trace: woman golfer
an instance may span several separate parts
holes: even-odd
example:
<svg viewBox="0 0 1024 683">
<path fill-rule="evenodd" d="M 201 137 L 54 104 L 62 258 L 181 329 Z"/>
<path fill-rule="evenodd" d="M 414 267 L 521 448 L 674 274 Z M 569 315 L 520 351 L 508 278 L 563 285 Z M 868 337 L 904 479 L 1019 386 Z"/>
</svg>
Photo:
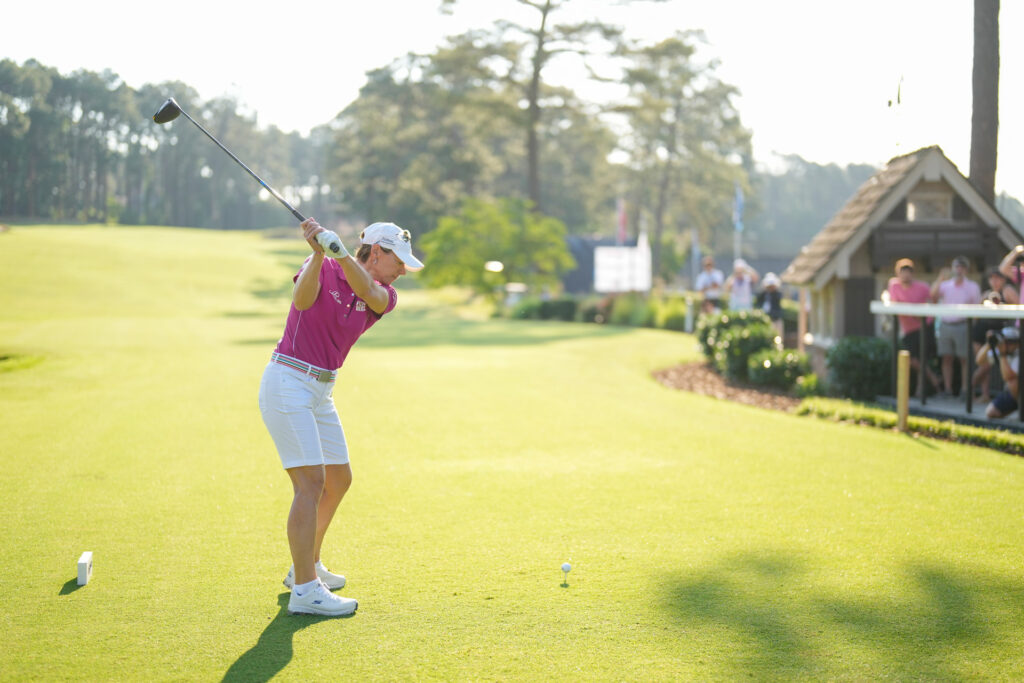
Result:
<svg viewBox="0 0 1024 683">
<path fill-rule="evenodd" d="M 339 597 L 329 591 L 345 586 L 345 578 L 326 569 L 320 559 L 322 541 L 334 514 L 352 480 L 347 445 L 332 395 L 337 368 L 341 367 L 351 347 L 363 333 L 394 308 L 398 297 L 392 283 L 407 271 L 419 271 L 424 265 L 412 255 L 410 233 L 391 223 L 373 223 L 361 233 L 361 245 L 354 258 L 337 242 L 338 253 L 328 259 L 316 236 L 326 232 L 313 218 L 302 222 L 303 235 L 314 251 L 296 275 L 292 301 L 284 332 L 264 372 L 259 393 L 260 412 L 293 485 L 294 496 L 287 523 L 287 533 L 293 565 L 283 583 L 292 590 L 288 612 L 337 616 L 350 614 L 357 609 L 357 600 Z"/>
</svg>

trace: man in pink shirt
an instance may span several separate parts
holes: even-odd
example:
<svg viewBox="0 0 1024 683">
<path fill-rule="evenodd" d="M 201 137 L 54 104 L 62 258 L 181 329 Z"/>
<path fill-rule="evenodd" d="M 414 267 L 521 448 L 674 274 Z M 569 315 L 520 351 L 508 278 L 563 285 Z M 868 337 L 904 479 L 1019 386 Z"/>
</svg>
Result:
<svg viewBox="0 0 1024 683">
<path fill-rule="evenodd" d="M 890 278 L 887 289 L 890 301 L 906 303 L 929 303 L 931 299 L 930 287 L 925 283 L 914 279 L 914 262 L 907 257 L 897 261 L 895 268 L 896 277 Z M 911 365 L 917 372 L 920 379 L 922 370 L 920 360 L 920 339 L 922 334 L 926 334 L 926 343 L 929 350 L 934 349 L 934 335 L 931 320 L 916 316 L 898 316 L 901 333 L 900 348 L 909 351 L 911 358 Z M 930 367 L 925 366 L 924 371 L 933 387 L 938 391 L 942 383 L 937 375 Z"/>
<path fill-rule="evenodd" d="M 953 379 L 953 357 L 960 358 L 963 393 L 965 397 L 968 385 L 967 359 L 971 350 L 966 328 L 966 318 L 959 316 L 944 316 L 939 318 L 936 336 L 938 352 L 942 359 L 942 373 L 945 392 L 951 396 Z M 977 283 L 966 278 L 968 261 L 965 257 L 959 256 L 952 261 L 953 270 L 951 278 L 949 268 L 943 268 L 931 289 L 931 299 L 937 303 L 954 304 L 981 304 L 981 290 Z"/>
</svg>

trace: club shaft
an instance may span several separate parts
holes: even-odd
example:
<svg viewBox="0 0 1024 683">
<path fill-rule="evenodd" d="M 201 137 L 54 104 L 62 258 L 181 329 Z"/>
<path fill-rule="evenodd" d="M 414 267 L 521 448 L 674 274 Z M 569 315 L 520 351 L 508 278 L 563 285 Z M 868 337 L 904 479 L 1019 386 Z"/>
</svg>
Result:
<svg viewBox="0 0 1024 683">
<path fill-rule="evenodd" d="M 228 155 L 240 166 L 247 172 L 265 189 L 283 205 L 301 222 L 307 219 L 298 211 L 277 192 L 263 180 L 235 155 L 186 112 L 178 107 L 182 114 Z"/>
</svg>

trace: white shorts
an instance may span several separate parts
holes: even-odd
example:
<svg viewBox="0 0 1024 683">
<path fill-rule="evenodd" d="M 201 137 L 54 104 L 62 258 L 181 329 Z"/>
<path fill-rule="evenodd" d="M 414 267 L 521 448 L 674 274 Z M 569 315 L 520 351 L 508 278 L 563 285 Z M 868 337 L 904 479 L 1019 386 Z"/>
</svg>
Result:
<svg viewBox="0 0 1024 683">
<path fill-rule="evenodd" d="M 281 364 L 270 362 L 264 371 L 259 392 L 259 405 L 263 420 L 274 442 L 284 468 L 323 465 L 341 465 L 349 463 L 348 449 L 343 430 L 332 396 L 334 382 L 323 382 Z"/>
</svg>

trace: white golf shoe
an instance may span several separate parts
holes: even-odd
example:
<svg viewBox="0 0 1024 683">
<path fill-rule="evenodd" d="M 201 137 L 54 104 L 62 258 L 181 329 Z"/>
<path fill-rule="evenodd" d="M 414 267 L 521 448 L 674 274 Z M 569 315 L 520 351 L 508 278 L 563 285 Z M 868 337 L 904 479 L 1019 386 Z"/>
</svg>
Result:
<svg viewBox="0 0 1024 683">
<path fill-rule="evenodd" d="M 352 614 L 357 610 L 358 602 L 354 599 L 344 598 L 333 594 L 323 583 L 318 581 L 312 589 L 300 596 L 293 589 L 289 601 L 288 608 L 289 614 L 308 614 L 326 616 L 343 616 Z"/>
<path fill-rule="evenodd" d="M 331 590 L 336 590 L 342 588 L 346 585 L 346 580 L 343 575 L 335 574 L 326 568 L 321 562 L 317 562 L 315 566 L 317 577 Z M 294 565 L 289 570 L 289 571 L 283 582 L 285 586 L 290 589 L 294 586 Z"/>
</svg>

